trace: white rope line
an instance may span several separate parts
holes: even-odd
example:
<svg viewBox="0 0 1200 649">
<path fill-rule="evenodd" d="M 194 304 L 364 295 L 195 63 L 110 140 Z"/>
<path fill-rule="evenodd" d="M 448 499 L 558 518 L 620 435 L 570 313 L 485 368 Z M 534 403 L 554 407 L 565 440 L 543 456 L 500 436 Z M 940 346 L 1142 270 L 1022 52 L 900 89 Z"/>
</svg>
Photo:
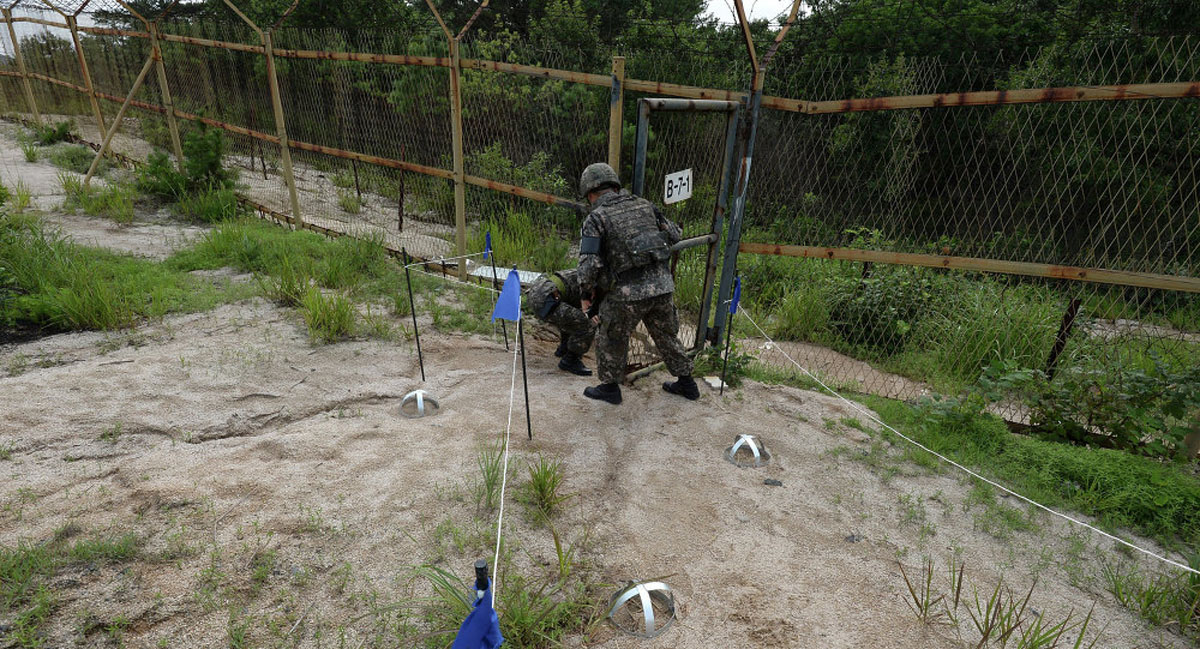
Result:
<svg viewBox="0 0 1200 649">
<path fill-rule="evenodd" d="M 440 263 L 465 259 L 483 255 L 484 251 L 452 257 L 441 257 L 420 261 L 415 261 L 410 263 L 405 267 L 410 267 L 421 266 L 433 263 Z"/>
<path fill-rule="evenodd" d="M 498 294 L 501 292 L 486 285 L 470 282 L 465 282 L 446 276 L 440 275 L 420 269 L 413 269 L 418 273 L 430 276 L 451 283 L 461 286 L 476 288 Z"/>
<path fill-rule="evenodd" d="M 497 526 L 497 537 L 493 565 L 492 589 L 493 595 L 493 607 L 497 598 L 498 590 L 498 579 L 499 559 L 505 499 L 506 482 L 508 469 L 509 445 L 513 407 L 515 399 L 515 381 L 519 344 L 513 344 L 513 357 L 512 376 L 510 386 L 510 400 L 503 447 L 503 468 L 499 512 Z"/>
<path fill-rule="evenodd" d="M 747 312 L 743 305 L 739 309 L 770 345 L 807 376 L 815 381 L 831 394 L 876 423 L 882 426 L 906 441 L 970 475 L 1004 492 L 1046 512 L 1091 530 L 1111 540 L 1165 563 L 1191 573 L 1200 575 L 1200 571 L 1117 537 L 1080 520 L 1041 504 L 1002 485 L 942 455 L 905 435 L 881 420 L 868 410 L 843 396 L 797 362 L 772 340 Z"/>
</svg>

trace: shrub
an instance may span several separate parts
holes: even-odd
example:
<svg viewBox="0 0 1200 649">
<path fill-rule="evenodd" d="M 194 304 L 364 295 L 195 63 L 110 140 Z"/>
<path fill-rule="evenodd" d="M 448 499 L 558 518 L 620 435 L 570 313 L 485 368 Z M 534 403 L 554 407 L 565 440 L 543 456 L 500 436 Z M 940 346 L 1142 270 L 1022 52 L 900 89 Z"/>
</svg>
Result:
<svg viewBox="0 0 1200 649">
<path fill-rule="evenodd" d="M 1169 367 L 1157 357 L 1152 357 L 1153 367 L 1149 370 L 1130 365 L 1119 365 L 1104 371 L 1071 366 L 1061 369 L 1052 381 L 1041 370 L 1017 369 L 1012 363 L 989 366 L 980 384 L 994 401 L 1015 395 L 1029 406 L 1032 423 L 1043 438 L 1080 444 L 1101 443 L 1120 449 L 1157 457 L 1175 455 L 1183 452 L 1185 438 L 1192 429 L 1195 413 L 1200 412 L 1200 366 L 1193 365 L 1178 369 Z"/>
<path fill-rule="evenodd" d="M 10 200 L 11 194 L 8 188 L 0 182 L 0 207 L 2 207 Z"/>
<path fill-rule="evenodd" d="M 487 178 L 558 196 L 569 196 L 573 194 L 571 185 L 563 175 L 561 167 L 552 164 L 550 155 L 545 152 L 537 152 L 524 164 L 516 163 L 505 155 L 498 140 L 482 150 L 466 155 L 465 166 L 469 172 Z M 524 203 L 524 199 L 490 191 L 482 192 L 477 204 L 481 216 L 511 212 Z M 543 221 L 556 226 L 575 225 L 574 215 L 560 208 L 545 206 L 540 208 L 532 208 Z"/>
<path fill-rule="evenodd" d="M 165 200 L 174 201 L 184 194 L 187 184 L 186 178 L 176 170 L 165 152 L 157 151 L 150 154 L 147 164 L 138 170 L 135 185 L 140 192 Z"/>
<path fill-rule="evenodd" d="M 932 282 L 918 269 L 889 269 L 855 283 L 841 282 L 832 286 L 831 295 L 830 322 L 842 338 L 851 344 L 869 348 L 887 356 L 894 355 L 904 348 L 917 321 L 928 309 L 932 294 Z"/>
<path fill-rule="evenodd" d="M 164 200 L 179 201 L 186 191 L 199 194 L 222 189 L 232 189 L 235 178 L 235 171 L 222 168 L 225 144 L 220 131 L 210 129 L 202 123 L 189 132 L 182 143 L 184 156 L 183 173 L 177 171 L 166 153 L 157 151 L 150 155 L 147 165 L 139 170 L 136 184 L 140 191 Z"/>
<path fill-rule="evenodd" d="M 200 122 L 197 127 L 189 132 L 182 143 L 184 158 L 183 167 L 189 186 L 194 189 L 198 187 L 232 187 L 235 177 L 233 170 L 223 168 L 222 163 L 225 150 L 225 143 L 221 131 L 210 128 Z"/>
</svg>

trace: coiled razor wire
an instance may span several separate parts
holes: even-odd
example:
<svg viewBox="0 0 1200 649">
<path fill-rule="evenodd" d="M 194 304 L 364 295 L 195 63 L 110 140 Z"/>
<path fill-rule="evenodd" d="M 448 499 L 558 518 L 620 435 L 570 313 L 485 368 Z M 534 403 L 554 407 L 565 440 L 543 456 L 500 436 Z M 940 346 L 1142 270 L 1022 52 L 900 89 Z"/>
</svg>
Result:
<svg viewBox="0 0 1200 649">
<path fill-rule="evenodd" d="M 905 435 L 881 420 L 873 413 L 843 396 L 792 358 L 786 351 L 773 341 L 751 316 L 744 305 L 739 305 L 739 314 L 743 315 L 772 347 L 777 350 L 804 374 L 816 382 L 829 393 L 879 425 L 887 429 L 902 439 L 969 475 L 1029 504 L 1046 512 L 1097 533 L 1104 537 L 1157 560 L 1193 574 L 1200 575 L 1200 570 L 1191 567 L 1117 537 L 1078 519 L 1037 502 L 1002 485 L 952 460 Z"/>
</svg>

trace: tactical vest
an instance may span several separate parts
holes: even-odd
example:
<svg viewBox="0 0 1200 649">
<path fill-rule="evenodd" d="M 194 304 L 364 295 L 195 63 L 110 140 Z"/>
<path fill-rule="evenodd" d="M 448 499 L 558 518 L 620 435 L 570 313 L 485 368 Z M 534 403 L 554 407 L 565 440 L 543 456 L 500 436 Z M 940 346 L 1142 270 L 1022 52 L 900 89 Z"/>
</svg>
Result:
<svg viewBox="0 0 1200 649">
<path fill-rule="evenodd" d="M 651 207 L 636 196 L 624 195 L 604 205 L 604 213 L 606 257 L 605 261 L 609 271 L 615 278 L 631 270 L 666 262 L 670 257 L 670 249 L 665 232 L 660 229 L 655 213 Z"/>
</svg>

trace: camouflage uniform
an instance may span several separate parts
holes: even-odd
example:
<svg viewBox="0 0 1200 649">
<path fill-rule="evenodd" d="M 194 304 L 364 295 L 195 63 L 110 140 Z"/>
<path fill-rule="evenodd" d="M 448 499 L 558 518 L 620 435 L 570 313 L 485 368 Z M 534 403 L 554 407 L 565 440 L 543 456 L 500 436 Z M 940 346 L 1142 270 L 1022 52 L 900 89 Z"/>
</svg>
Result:
<svg viewBox="0 0 1200 649">
<path fill-rule="evenodd" d="M 596 332 L 596 327 L 581 309 L 581 294 L 577 270 L 570 269 L 545 274 L 532 283 L 528 291 L 526 303 L 529 312 L 539 320 L 552 325 L 558 328 L 565 343 L 565 351 L 581 358 L 590 348 Z"/>
<path fill-rule="evenodd" d="M 605 384 L 622 382 L 627 364 L 629 338 L 639 322 L 644 322 L 670 373 L 678 377 L 690 377 L 693 365 L 678 337 L 678 321 L 673 302 L 674 282 L 669 268 L 670 246 L 678 242 L 682 235 L 679 226 L 669 221 L 650 202 L 622 191 L 610 191 L 597 198 L 583 224 L 579 270 L 580 287 L 585 296 L 597 288 L 605 294 L 600 310 L 600 327 L 596 350 L 600 381 Z"/>
</svg>

